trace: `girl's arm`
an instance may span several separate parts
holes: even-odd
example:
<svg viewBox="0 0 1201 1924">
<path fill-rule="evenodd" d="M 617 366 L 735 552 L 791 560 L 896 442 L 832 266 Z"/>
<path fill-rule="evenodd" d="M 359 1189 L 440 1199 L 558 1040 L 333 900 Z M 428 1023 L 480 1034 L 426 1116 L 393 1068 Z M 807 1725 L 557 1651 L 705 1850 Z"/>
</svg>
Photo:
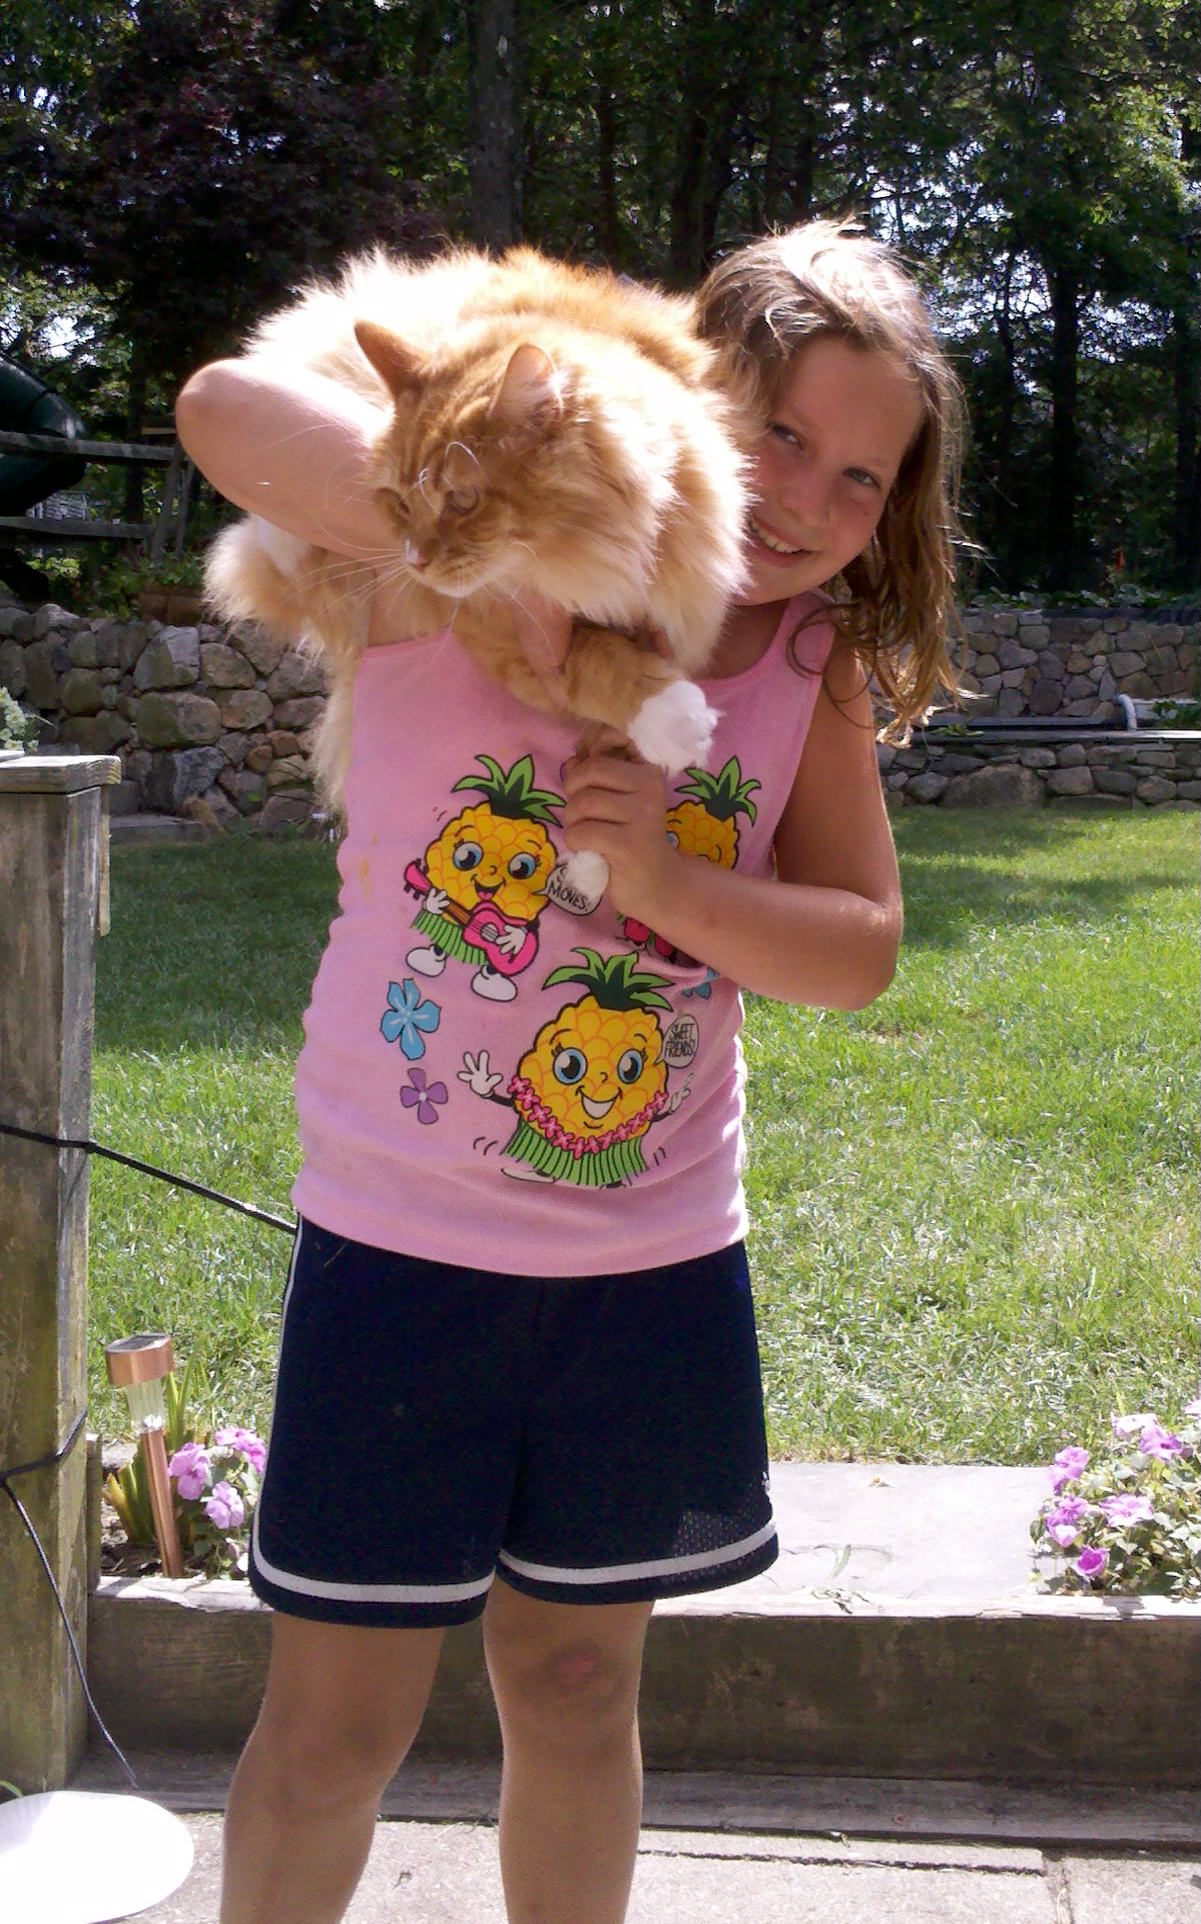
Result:
<svg viewBox="0 0 1201 1924">
<path fill-rule="evenodd" d="M 371 447 L 385 424 L 388 413 L 338 383 L 300 368 L 281 374 L 273 362 L 249 356 L 209 364 L 190 379 L 176 401 L 176 423 L 183 447 L 213 486 L 235 504 L 314 545 L 364 561 L 380 560 L 396 546 L 396 533 L 378 507 L 366 478 Z"/>
<path fill-rule="evenodd" d="M 797 775 L 776 836 L 777 879 L 743 875 L 674 849 L 665 839 L 666 784 L 660 771 L 599 754 L 568 768 L 566 822 L 568 845 L 593 848 L 611 864 L 610 898 L 618 912 L 642 921 L 671 943 L 752 991 L 784 1002 L 853 1009 L 871 1003 L 892 980 L 902 923 L 899 877 L 876 764 L 874 725 L 862 670 L 847 653 L 833 657 L 818 698 Z"/>
</svg>

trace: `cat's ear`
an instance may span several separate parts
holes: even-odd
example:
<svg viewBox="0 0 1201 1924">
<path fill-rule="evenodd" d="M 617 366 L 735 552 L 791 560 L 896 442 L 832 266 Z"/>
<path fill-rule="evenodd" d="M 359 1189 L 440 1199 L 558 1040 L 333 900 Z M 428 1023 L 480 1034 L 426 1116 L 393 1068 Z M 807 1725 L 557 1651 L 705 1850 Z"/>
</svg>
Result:
<svg viewBox="0 0 1201 1924">
<path fill-rule="evenodd" d="M 424 371 L 420 358 L 401 340 L 379 324 L 369 321 L 357 321 L 354 325 L 355 336 L 362 351 L 394 396 L 417 391 L 423 385 Z"/>
<path fill-rule="evenodd" d="M 503 432 L 532 443 L 550 428 L 563 412 L 562 378 L 544 350 L 532 343 L 524 343 L 514 350 L 489 412 L 489 420 Z"/>
</svg>

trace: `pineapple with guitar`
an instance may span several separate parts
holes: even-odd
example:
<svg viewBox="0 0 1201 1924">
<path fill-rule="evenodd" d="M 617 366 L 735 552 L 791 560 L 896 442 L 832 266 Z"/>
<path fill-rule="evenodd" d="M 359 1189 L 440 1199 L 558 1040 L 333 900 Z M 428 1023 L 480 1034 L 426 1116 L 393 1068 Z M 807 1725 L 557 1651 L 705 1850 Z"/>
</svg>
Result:
<svg viewBox="0 0 1201 1924">
<path fill-rule="evenodd" d="M 410 862 L 405 872 L 405 889 L 422 899 L 413 925 L 427 941 L 406 956 L 408 966 L 427 978 L 441 975 L 449 958 L 475 965 L 471 989 L 486 999 L 511 1002 L 518 992 L 514 978 L 530 967 L 538 950 L 537 921 L 546 903 L 545 886 L 558 857 L 547 828 L 560 825 L 555 810 L 563 806 L 562 796 L 534 787 L 532 759 L 527 754 L 505 771 L 490 755 L 479 754 L 485 774 L 463 776 L 451 792 L 468 791 L 480 797 L 449 822 L 418 862 Z"/>
</svg>

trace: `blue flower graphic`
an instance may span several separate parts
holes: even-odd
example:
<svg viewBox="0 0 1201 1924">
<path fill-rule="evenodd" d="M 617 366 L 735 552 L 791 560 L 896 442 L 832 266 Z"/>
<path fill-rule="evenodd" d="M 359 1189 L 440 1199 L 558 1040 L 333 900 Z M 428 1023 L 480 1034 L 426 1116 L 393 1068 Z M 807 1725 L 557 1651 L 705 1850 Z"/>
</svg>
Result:
<svg viewBox="0 0 1201 1924">
<path fill-rule="evenodd" d="M 432 1001 L 422 1000 L 420 988 L 407 977 L 401 984 L 389 983 L 387 1008 L 380 1022 L 380 1030 L 387 1042 L 399 1042 L 404 1055 L 411 1061 L 419 1060 L 425 1053 L 424 1033 L 432 1033 L 439 1025 L 441 1012 L 440 1007 Z"/>
<path fill-rule="evenodd" d="M 693 986 L 682 990 L 683 997 L 691 997 L 695 996 L 702 999 L 709 999 L 712 991 L 712 984 L 717 978 L 717 972 L 710 968 L 706 968 L 705 975 L 701 981 Z"/>
</svg>

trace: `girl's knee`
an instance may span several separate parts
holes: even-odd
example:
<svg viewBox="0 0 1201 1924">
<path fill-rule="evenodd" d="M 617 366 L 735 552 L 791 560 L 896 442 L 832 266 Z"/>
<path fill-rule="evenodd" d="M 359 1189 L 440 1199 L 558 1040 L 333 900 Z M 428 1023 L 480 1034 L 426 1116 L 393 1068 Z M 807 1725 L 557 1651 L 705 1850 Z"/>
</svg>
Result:
<svg viewBox="0 0 1201 1924">
<path fill-rule="evenodd" d="M 636 1719 L 642 1645 L 617 1647 L 585 1634 L 566 1638 L 552 1637 L 544 1641 L 488 1636 L 486 1645 L 489 1671 L 501 1721 L 507 1737 L 530 1731 L 547 1740 L 590 1745 L 627 1737 Z"/>
<path fill-rule="evenodd" d="M 274 1802 L 297 1811 L 328 1811 L 378 1798 L 404 1759 L 416 1735 L 420 1719 L 378 1718 L 347 1718 L 333 1724 L 306 1717 L 302 1711 L 269 1711 L 265 1708 L 248 1746 L 247 1761 Z"/>
</svg>

